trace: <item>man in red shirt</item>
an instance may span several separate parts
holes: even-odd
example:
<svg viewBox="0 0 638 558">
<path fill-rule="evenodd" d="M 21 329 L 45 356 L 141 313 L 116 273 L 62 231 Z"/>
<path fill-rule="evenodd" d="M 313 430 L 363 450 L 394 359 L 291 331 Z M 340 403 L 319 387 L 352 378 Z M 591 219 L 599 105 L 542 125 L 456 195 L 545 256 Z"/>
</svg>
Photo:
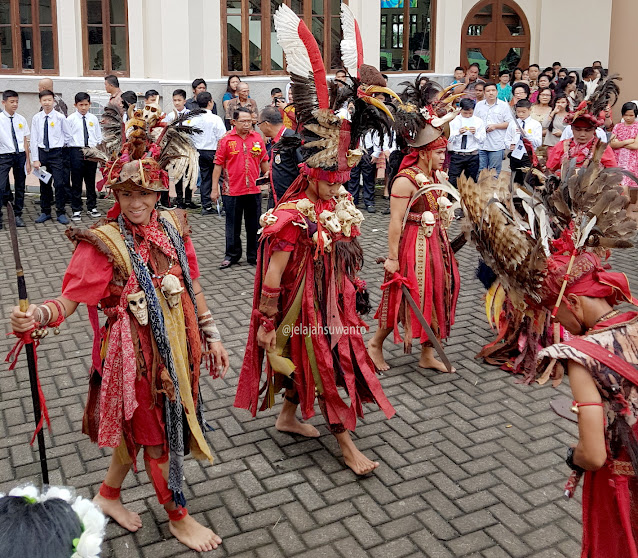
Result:
<svg viewBox="0 0 638 558">
<path fill-rule="evenodd" d="M 242 213 L 244 215 L 247 240 L 246 251 L 248 263 L 255 265 L 257 260 L 257 234 L 261 209 L 261 189 L 256 183 L 261 172 L 265 176 L 269 169 L 267 152 L 261 135 L 252 129 L 253 121 L 250 110 L 240 106 L 233 114 L 233 129 L 220 140 L 217 149 L 213 174 L 211 200 L 216 203 L 219 197 L 219 180 L 222 170 L 226 171 L 227 179 L 224 184 L 222 194 L 226 215 L 226 248 L 225 257 L 220 266 L 222 270 L 240 261 L 242 255 L 241 236 Z"/>
</svg>

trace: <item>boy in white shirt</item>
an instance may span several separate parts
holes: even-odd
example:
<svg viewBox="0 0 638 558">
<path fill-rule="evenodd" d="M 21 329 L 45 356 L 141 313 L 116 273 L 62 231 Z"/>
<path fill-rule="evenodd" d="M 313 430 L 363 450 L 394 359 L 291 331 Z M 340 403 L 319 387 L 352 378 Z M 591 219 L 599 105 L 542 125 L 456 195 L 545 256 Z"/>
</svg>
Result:
<svg viewBox="0 0 638 558">
<path fill-rule="evenodd" d="M 82 184 L 85 183 L 87 203 L 87 214 L 95 219 L 101 216 L 96 207 L 96 189 L 95 185 L 97 166 L 97 162 L 86 160 L 82 150 L 86 147 L 94 147 L 102 142 L 102 135 L 98 117 L 89 112 L 91 102 L 89 94 L 85 92 L 80 92 L 75 95 L 75 106 L 78 111 L 70 115 L 67 119 L 68 130 L 70 135 L 69 148 L 71 175 L 71 204 L 73 213 L 71 219 L 75 221 L 80 221 L 83 207 L 82 200 Z"/>
<path fill-rule="evenodd" d="M 505 143 L 512 151 L 510 154 L 510 166 L 511 170 L 515 175 L 514 181 L 519 184 L 522 184 L 524 179 L 524 173 L 518 169 L 531 166 L 531 161 L 524 146 L 519 128 L 523 130 L 525 139 L 529 140 L 534 150 L 538 148 L 542 143 L 542 125 L 530 116 L 531 112 L 531 103 L 526 99 L 521 99 L 515 104 L 516 114 L 516 120 L 510 123 L 506 132 L 505 139 Z"/>
<path fill-rule="evenodd" d="M 47 184 L 40 179 L 40 197 L 41 214 L 34 222 L 43 223 L 51 219 L 51 207 L 54 200 L 59 224 L 68 225 L 69 221 L 65 208 L 66 198 L 70 193 L 68 183 L 65 179 L 65 165 L 63 149 L 70 141 L 66 119 L 63 114 L 54 110 L 54 94 L 49 90 L 44 90 L 39 93 L 40 104 L 43 110 L 36 113 L 32 118 L 30 146 L 32 165 L 36 170 L 43 167 L 53 176 Z"/>
<path fill-rule="evenodd" d="M 4 200 L 10 194 L 9 173 L 12 169 L 15 185 L 15 199 L 13 206 L 16 219 L 16 226 L 25 227 L 22 217 L 25 193 L 25 164 L 27 173 L 31 173 L 31 165 L 28 150 L 29 127 L 25 118 L 17 113 L 19 99 L 18 93 L 12 90 L 4 90 L 2 98 L 3 110 L 0 114 L 0 200 Z M 2 229 L 2 214 L 0 205 L 0 229 Z"/>
<path fill-rule="evenodd" d="M 456 187 L 458 178 L 462 173 L 476 181 L 478 176 L 479 164 L 479 151 L 486 137 L 486 129 L 483 120 L 474 115 L 475 102 L 471 99 L 465 98 L 460 101 L 460 114 L 454 118 L 450 124 L 450 132 L 448 150 L 451 154 L 449 170 L 449 180 Z"/>
</svg>

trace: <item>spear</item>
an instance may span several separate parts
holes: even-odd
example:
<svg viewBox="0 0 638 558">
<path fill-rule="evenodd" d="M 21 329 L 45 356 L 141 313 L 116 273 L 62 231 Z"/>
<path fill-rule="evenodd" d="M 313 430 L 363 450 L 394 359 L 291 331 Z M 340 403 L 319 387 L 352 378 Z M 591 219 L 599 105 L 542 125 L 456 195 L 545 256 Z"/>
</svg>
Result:
<svg viewBox="0 0 638 558">
<path fill-rule="evenodd" d="M 43 484 L 49 484 L 49 477 L 43 428 L 42 427 L 42 412 L 40 404 L 40 391 L 34 342 L 29 333 L 21 337 L 25 345 L 29 374 L 29 378 L 36 425 L 38 447 Z M 7 203 L 7 209 L 9 228 L 13 253 L 16 266 L 16 272 L 20 310 L 25 313 L 29 307 L 26 284 L 20 256 L 14 210 L 11 203 Z"/>
</svg>

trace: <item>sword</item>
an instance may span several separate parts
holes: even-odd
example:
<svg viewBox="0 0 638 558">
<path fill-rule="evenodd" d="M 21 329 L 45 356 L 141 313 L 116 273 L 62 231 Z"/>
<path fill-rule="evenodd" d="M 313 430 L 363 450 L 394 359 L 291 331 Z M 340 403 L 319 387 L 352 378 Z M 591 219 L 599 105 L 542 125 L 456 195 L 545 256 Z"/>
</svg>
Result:
<svg viewBox="0 0 638 558">
<path fill-rule="evenodd" d="M 16 266 L 16 272 L 20 310 L 25 313 L 29 307 L 26 284 L 20 256 L 14 210 L 11 203 L 7 203 L 7 209 L 8 221 L 13 254 Z M 38 378 L 34 344 L 31 342 L 25 344 L 29 374 L 30 386 L 35 418 L 36 427 L 39 425 L 42 417 L 38 387 Z M 48 466 L 46 456 L 46 449 L 43 429 L 41 427 L 37 435 L 39 456 L 42 475 L 42 480 L 43 484 L 49 484 Z"/>
<path fill-rule="evenodd" d="M 452 365 L 435 335 L 432 329 L 426 320 L 422 312 L 419 308 L 411 294 L 408 288 L 405 284 L 401 284 L 403 294 L 422 327 L 428 335 L 428 337 L 434 348 L 449 372 L 452 373 L 453 369 Z M 385 263 L 385 258 L 377 258 L 377 263 Z"/>
</svg>

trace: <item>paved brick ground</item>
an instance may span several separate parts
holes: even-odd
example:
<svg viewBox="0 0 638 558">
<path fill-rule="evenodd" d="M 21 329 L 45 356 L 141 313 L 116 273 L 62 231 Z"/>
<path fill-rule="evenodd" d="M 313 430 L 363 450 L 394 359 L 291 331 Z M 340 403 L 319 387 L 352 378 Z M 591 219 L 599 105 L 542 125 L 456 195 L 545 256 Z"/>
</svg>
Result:
<svg viewBox="0 0 638 558">
<path fill-rule="evenodd" d="M 308 440 L 275 431 L 273 411 L 252 419 L 247 412 L 234 409 L 232 404 L 247 334 L 254 268 L 245 263 L 222 272 L 217 269 L 223 250 L 223 219 L 192 215 L 194 238 L 203 274 L 202 283 L 231 357 L 231 369 L 225 380 L 202 380 L 206 417 L 216 430 L 208 436 L 216 458 L 214 466 L 186 460 L 186 490 L 190 512 L 224 537 L 223 547 L 209 555 L 260 558 L 290 556 L 399 558 L 404 556 L 541 557 L 573 557 L 579 554 L 580 524 L 579 502 L 562 500 L 562 487 L 568 471 L 562 460 L 566 446 L 575 441 L 575 426 L 550 412 L 549 401 L 557 390 L 522 385 L 506 373 L 475 361 L 473 356 L 491 336 L 483 314 L 482 288 L 474 278 L 476 252 L 468 245 L 458 255 L 462 284 L 456 323 L 446 349 L 458 372 L 452 376 L 418 369 L 415 355 L 404 355 L 401 348 L 385 343 L 392 368 L 381 381 L 398 414 L 389 421 L 371 405 L 356 432 L 357 445 L 382 464 L 374 475 L 359 479 L 344 466 L 336 443 L 317 416 L 311 422 L 321 430 L 321 439 Z M 91 444 L 80 432 L 91 341 L 85 307 L 63 325 L 59 338 L 47 337 L 38 352 L 43 388 L 49 404 L 54 433 L 47 435 L 52 483 L 73 485 L 85 496 L 94 496 L 109 462 L 108 453 Z M 28 442 L 33 429 L 29 385 L 25 363 L 13 375 L 4 368 L 0 377 L 0 491 L 26 480 L 38 481 L 39 464 Z M 169 535 L 167 522 L 144 472 L 128 476 L 123 493 L 124 502 L 142 514 L 144 528 L 132 535 L 110 523 L 103 555 L 121 558 L 192 556 Z M 60 224 L 34 225 L 34 198 L 28 198 L 26 216 L 28 228 L 20 230 L 29 294 L 37 302 L 57 294 L 71 252 Z M 367 259 L 363 275 L 370 286 L 374 305 L 379 302 L 382 273 L 374 258 L 386 254 L 387 215 L 366 215 L 362 240 Z M 0 232 L 2 328 L 9 331 L 6 317 L 17 296 L 7 230 Z M 635 250 L 616 263 L 636 281 Z M 0 353 L 5 354 L 12 341 L 0 339 Z M 98 205 L 104 212 L 109 204 L 101 200 Z"/>
</svg>

